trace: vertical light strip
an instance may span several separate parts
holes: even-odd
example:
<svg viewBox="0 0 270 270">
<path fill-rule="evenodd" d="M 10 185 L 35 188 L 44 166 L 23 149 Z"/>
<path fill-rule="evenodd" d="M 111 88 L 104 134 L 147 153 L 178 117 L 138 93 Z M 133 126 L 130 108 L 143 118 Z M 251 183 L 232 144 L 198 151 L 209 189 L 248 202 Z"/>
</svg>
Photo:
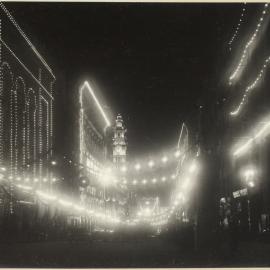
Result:
<svg viewBox="0 0 270 270">
<path fill-rule="evenodd" d="M 4 126 L 3 125 L 4 121 L 3 116 L 3 106 L 2 102 L 3 98 L 3 74 L 2 57 L 2 43 L 0 43 L 0 166 L 2 166 L 4 161 L 4 157 L 3 140 L 3 130 Z M 2 21 L 0 17 L 0 40 L 2 37 Z"/>
<path fill-rule="evenodd" d="M 42 156 L 43 149 L 42 136 L 43 116 L 42 113 L 43 113 L 42 109 L 41 98 L 41 89 L 39 86 L 39 93 L 38 97 L 39 111 L 38 122 L 39 136 L 38 140 L 39 154 L 39 186 L 43 185 L 42 184 L 41 182 L 42 176 L 42 171 L 43 167 Z M 39 81 L 41 84 L 41 70 L 39 67 Z"/>
<path fill-rule="evenodd" d="M 46 130 L 46 137 L 45 146 L 44 148 L 43 146 L 43 151 L 46 150 L 46 161 L 48 165 L 49 157 L 49 136 L 50 132 L 49 127 L 49 104 L 47 100 L 42 96 L 41 95 L 41 102 L 43 101 L 46 106 L 46 121 L 45 123 L 41 123 L 45 126 Z M 49 171 L 47 166 L 46 170 L 46 174 L 45 174 L 48 179 L 49 176 Z M 42 109 L 42 114 L 43 112 L 43 107 Z M 42 106 L 42 102 L 41 103 L 41 107 Z M 43 145 L 44 146 L 44 142 Z"/>
</svg>

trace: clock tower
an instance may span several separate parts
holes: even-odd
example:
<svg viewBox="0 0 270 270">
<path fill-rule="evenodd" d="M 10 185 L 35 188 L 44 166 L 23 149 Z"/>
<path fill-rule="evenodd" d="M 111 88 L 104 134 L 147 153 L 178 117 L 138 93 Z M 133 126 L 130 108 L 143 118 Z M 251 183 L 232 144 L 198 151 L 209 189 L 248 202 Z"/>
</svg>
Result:
<svg viewBox="0 0 270 270">
<path fill-rule="evenodd" d="M 127 145 L 126 138 L 126 133 L 127 131 L 124 126 L 122 116 L 119 114 L 118 113 L 115 123 L 113 138 L 113 162 L 115 165 L 115 166 L 119 168 L 121 165 L 125 164 L 126 160 Z"/>
</svg>

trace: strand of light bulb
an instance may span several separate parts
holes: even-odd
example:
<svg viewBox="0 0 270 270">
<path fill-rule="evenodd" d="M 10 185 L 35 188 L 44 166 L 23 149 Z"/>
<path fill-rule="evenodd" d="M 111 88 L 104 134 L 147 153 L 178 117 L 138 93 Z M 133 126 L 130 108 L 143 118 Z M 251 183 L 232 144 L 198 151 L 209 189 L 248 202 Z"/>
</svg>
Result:
<svg viewBox="0 0 270 270">
<path fill-rule="evenodd" d="M 107 126 L 108 128 L 111 125 L 110 122 L 107 117 L 102 107 L 95 94 L 90 85 L 87 81 L 85 81 L 83 86 L 81 87 L 87 87 L 87 89 L 88 89 L 96 104 L 100 112 L 104 119 Z"/>
<path fill-rule="evenodd" d="M 67 206 L 65 207 L 69 206 L 71 206 L 74 205 L 70 202 L 65 200 L 59 199 L 58 202 L 63 206 Z"/>
<path fill-rule="evenodd" d="M 17 185 L 17 187 L 25 190 L 30 190 L 34 189 L 30 186 L 22 185 L 19 185 L 21 184 Z"/>
<path fill-rule="evenodd" d="M 131 169 L 135 169 L 136 171 L 140 171 L 143 167 L 147 167 L 151 168 L 159 165 L 158 163 L 153 160 L 150 160 L 146 162 L 139 162 L 133 165 L 126 166 L 126 165 L 119 168 L 118 169 L 123 172 Z M 167 155 L 165 155 L 160 159 L 161 163 L 166 163 L 170 160 L 169 159 L 173 161 L 174 160 L 175 160 L 174 158 L 178 159 L 183 153 L 179 150 L 176 151 L 171 153 L 167 153 Z M 159 159 L 155 160 L 157 161 Z"/>
<path fill-rule="evenodd" d="M 126 180 L 121 181 L 122 183 L 123 184 L 134 185 L 134 186 L 139 184 L 143 184 L 144 185 L 148 183 L 152 183 L 154 184 L 163 182 L 164 183 L 169 178 L 173 179 L 172 180 L 176 179 L 176 175 L 175 174 L 171 174 L 169 177 L 163 176 L 161 178 L 155 177 L 151 179 L 146 179 L 144 178 L 140 180 L 137 179 L 129 180 L 124 179 Z M 117 183 L 119 182 L 115 179 L 114 182 Z"/>
<path fill-rule="evenodd" d="M 76 209 L 78 211 L 83 211 L 86 209 L 84 207 L 76 205 L 74 205 L 74 209 Z"/>
<path fill-rule="evenodd" d="M 37 190 L 36 193 L 37 195 L 47 200 L 56 200 L 56 196 L 51 195 L 43 192 L 39 190 Z"/>
<path fill-rule="evenodd" d="M 228 44 L 230 47 L 231 50 L 231 46 L 233 42 L 236 38 L 240 29 L 240 27 L 244 20 L 244 17 L 246 9 L 245 6 L 242 10 L 239 21 L 238 22 L 237 26 L 233 35 Z M 243 4 L 246 5 L 246 3 Z"/>
<path fill-rule="evenodd" d="M 270 131 L 270 122 L 268 122 L 259 130 L 253 138 L 251 138 L 245 143 L 239 147 L 234 151 L 233 156 L 239 156 L 241 154 L 245 153 L 252 145 L 254 141 L 258 139 L 264 135 L 268 135 Z"/>
<path fill-rule="evenodd" d="M 256 36 L 257 38 L 258 33 L 261 28 L 261 23 L 263 20 L 266 13 L 267 7 L 268 9 L 268 4 L 265 4 L 263 9 L 262 14 L 259 20 L 259 22 L 256 27 L 255 30 L 251 36 L 249 40 L 246 44 L 245 46 L 239 62 L 236 68 L 233 72 L 229 79 L 231 85 L 232 82 L 238 74 L 239 73 L 245 59 L 246 59 L 248 51 L 248 47 L 249 49 L 250 45 L 252 45 L 255 40 Z"/>
<path fill-rule="evenodd" d="M 247 98 L 250 93 L 256 86 L 260 81 L 262 78 L 263 73 L 264 73 L 266 68 L 267 68 L 270 61 L 270 56 L 268 56 L 264 62 L 264 63 L 260 71 L 254 81 L 248 86 L 246 88 L 244 92 L 244 94 L 241 100 L 241 101 L 235 110 L 231 112 L 230 113 L 231 116 L 235 116 L 238 115 L 244 105 Z"/>
<path fill-rule="evenodd" d="M 57 200 L 59 204 L 60 204 L 65 207 L 67 207 L 72 206 L 73 208 L 74 209 L 80 212 L 85 211 L 86 211 L 86 209 L 80 205 L 71 203 L 72 202 L 62 199 L 58 198 L 55 196 L 49 193 L 46 193 L 40 190 L 36 190 L 35 193 L 40 197 L 49 201 L 53 201 Z M 106 215 L 102 213 L 96 213 L 94 210 L 90 209 L 92 210 L 87 210 L 87 212 L 88 214 L 93 215 L 102 219 L 106 218 L 107 221 L 114 223 L 119 223 L 120 221 L 121 220 L 117 218 L 109 215 Z M 33 190 L 33 187 L 19 184 L 20 185 L 15 185 L 19 188 L 25 190 Z"/>
</svg>

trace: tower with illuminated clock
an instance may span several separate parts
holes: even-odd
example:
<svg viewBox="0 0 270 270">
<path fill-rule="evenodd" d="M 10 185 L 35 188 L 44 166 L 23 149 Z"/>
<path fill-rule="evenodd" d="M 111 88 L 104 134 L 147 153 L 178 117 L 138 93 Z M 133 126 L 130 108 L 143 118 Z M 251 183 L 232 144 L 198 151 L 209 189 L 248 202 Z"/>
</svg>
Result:
<svg viewBox="0 0 270 270">
<path fill-rule="evenodd" d="M 127 147 L 126 133 L 127 131 L 124 126 L 122 116 L 119 114 L 118 114 L 116 119 L 115 124 L 113 135 L 113 164 L 114 162 L 116 168 L 120 168 L 122 166 L 126 163 Z"/>
</svg>

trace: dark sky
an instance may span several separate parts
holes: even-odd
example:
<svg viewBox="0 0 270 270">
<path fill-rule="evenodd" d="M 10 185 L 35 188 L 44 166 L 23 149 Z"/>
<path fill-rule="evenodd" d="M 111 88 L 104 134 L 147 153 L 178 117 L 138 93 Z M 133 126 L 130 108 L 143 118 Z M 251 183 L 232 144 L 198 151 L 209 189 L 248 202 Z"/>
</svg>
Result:
<svg viewBox="0 0 270 270">
<path fill-rule="evenodd" d="M 205 99 L 214 98 L 220 80 L 225 47 L 233 32 L 233 28 L 238 20 L 242 8 L 242 4 L 157 4 L 73 3 L 6 3 L 7 7 L 53 69 L 58 79 L 57 90 L 59 99 L 65 99 L 73 95 L 63 96 L 64 91 L 70 93 L 76 91 L 79 84 L 86 78 L 94 81 L 97 88 L 102 94 L 114 117 L 119 111 L 123 115 L 128 131 L 129 149 L 130 154 L 155 151 L 158 147 L 162 149 L 176 144 L 181 122 L 189 118 L 191 114 L 196 113 L 198 105 L 205 103 Z M 57 123 L 57 135 L 62 133 L 61 123 Z M 72 99 L 65 104 L 76 101 Z"/>
</svg>

